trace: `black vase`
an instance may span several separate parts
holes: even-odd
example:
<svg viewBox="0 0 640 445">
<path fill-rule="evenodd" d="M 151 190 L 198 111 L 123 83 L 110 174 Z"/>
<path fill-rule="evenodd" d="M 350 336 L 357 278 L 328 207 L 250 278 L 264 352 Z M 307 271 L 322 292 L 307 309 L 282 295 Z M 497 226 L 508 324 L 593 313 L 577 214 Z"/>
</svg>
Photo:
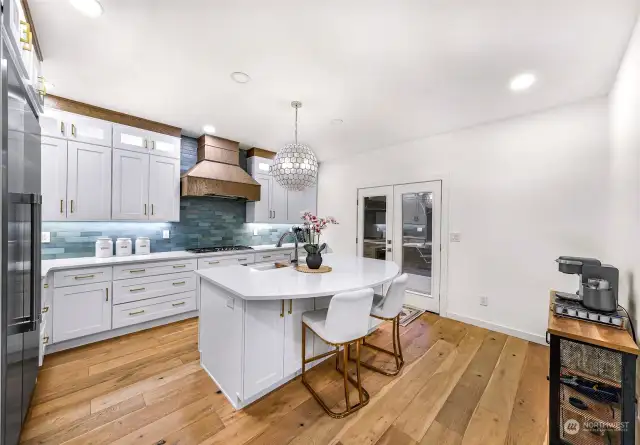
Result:
<svg viewBox="0 0 640 445">
<path fill-rule="evenodd" d="M 320 253 L 314 253 L 312 254 L 308 254 L 306 258 L 306 262 L 309 269 L 319 269 L 322 264 L 322 257 Z"/>
</svg>

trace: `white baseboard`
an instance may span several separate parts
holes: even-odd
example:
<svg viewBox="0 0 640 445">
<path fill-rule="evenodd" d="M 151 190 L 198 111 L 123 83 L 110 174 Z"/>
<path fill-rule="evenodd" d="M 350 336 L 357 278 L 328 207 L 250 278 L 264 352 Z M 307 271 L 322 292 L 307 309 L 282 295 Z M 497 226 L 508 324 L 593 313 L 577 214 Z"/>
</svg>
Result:
<svg viewBox="0 0 640 445">
<path fill-rule="evenodd" d="M 184 313 L 175 315 L 142 323 L 114 329 L 103 332 L 52 344 L 46 347 L 45 354 L 53 353 L 113 338 L 151 328 L 176 322 L 191 318 L 198 317 L 198 311 L 191 311 Z"/>
<path fill-rule="evenodd" d="M 544 345 L 547 345 L 545 336 L 522 331 L 482 320 L 466 316 L 451 312 L 447 312 L 446 317 L 465 323 L 498 332 L 525 340 Z"/>
</svg>

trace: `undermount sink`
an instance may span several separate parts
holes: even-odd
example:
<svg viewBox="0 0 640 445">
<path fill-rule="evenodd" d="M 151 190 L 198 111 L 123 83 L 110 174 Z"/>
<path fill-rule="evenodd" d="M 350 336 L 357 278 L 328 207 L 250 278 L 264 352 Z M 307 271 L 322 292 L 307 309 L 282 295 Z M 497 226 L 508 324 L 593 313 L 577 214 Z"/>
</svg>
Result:
<svg viewBox="0 0 640 445">
<path fill-rule="evenodd" d="M 269 263 L 261 263 L 251 264 L 245 265 L 248 267 L 254 270 L 260 271 L 271 270 L 280 268 L 289 267 L 290 266 L 283 263 L 267 262 Z"/>
</svg>

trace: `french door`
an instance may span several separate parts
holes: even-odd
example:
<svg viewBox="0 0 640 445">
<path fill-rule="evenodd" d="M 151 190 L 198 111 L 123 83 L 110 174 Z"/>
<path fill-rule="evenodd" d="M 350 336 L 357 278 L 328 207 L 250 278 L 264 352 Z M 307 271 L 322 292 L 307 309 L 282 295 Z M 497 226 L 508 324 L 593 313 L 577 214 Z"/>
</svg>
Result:
<svg viewBox="0 0 640 445">
<path fill-rule="evenodd" d="M 441 204 L 442 184 L 440 180 L 421 183 L 358 189 L 358 255 L 375 259 L 396 261 L 402 273 L 409 274 L 409 281 L 405 297 L 405 304 L 436 313 L 440 313 Z"/>
</svg>

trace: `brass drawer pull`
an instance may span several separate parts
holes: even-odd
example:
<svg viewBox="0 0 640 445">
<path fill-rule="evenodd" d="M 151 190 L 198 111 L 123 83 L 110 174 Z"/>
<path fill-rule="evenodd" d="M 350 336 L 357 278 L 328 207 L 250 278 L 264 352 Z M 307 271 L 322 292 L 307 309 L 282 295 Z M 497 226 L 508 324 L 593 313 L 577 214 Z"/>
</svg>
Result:
<svg viewBox="0 0 640 445">
<path fill-rule="evenodd" d="M 109 288 L 105 288 L 106 294 L 106 300 L 104 300 L 108 302 L 109 300 Z"/>
<path fill-rule="evenodd" d="M 60 131 L 63 136 L 65 133 L 65 126 L 63 121 L 61 121 L 61 126 Z"/>
<path fill-rule="evenodd" d="M 184 265 L 173 265 L 173 268 L 183 268 L 187 266 L 183 264 Z"/>
<path fill-rule="evenodd" d="M 238 258 L 237 261 L 247 261 L 247 258 Z"/>
<path fill-rule="evenodd" d="M 40 312 L 44 313 L 47 313 L 49 311 L 49 307 L 48 306 L 41 309 L 43 310 Z"/>
<path fill-rule="evenodd" d="M 171 305 L 175 307 L 177 306 L 181 306 L 187 304 L 184 302 L 180 302 L 178 303 L 174 303 Z"/>
<path fill-rule="evenodd" d="M 290 314 L 291 316 L 292 312 L 292 299 L 290 299 L 289 302 L 289 307 L 288 314 Z"/>
<path fill-rule="evenodd" d="M 139 287 L 141 288 L 135 288 L 129 289 L 129 292 L 134 292 L 143 291 L 146 289 L 143 287 Z"/>
<path fill-rule="evenodd" d="M 263 259 L 271 258 L 271 255 L 263 255 Z"/>
<path fill-rule="evenodd" d="M 73 213 L 74 211 L 74 200 L 72 200 L 74 199 L 70 200 L 70 213 Z"/>
<path fill-rule="evenodd" d="M 183 285 L 186 284 L 186 281 L 179 281 L 181 282 L 177 282 L 171 283 L 175 286 L 179 285 Z"/>
<path fill-rule="evenodd" d="M 144 216 L 147 216 L 147 204 L 144 204 Z"/>
<path fill-rule="evenodd" d="M 64 212 L 64 208 L 62 207 L 64 207 L 63 203 L 64 205 L 64 200 L 61 199 L 60 202 L 60 213 L 63 214 Z"/>
<path fill-rule="evenodd" d="M 284 310 L 285 312 L 284 305 L 284 300 L 281 300 L 281 310 L 280 317 L 284 317 Z"/>
<path fill-rule="evenodd" d="M 154 205 L 152 202 L 151 207 L 151 214 L 152 216 L 155 215 L 154 210 Z"/>
<path fill-rule="evenodd" d="M 133 273 L 143 273 L 147 270 L 145 269 L 137 269 L 135 270 L 131 270 L 128 272 Z"/>
<path fill-rule="evenodd" d="M 219 261 L 209 261 L 208 264 L 218 264 L 221 262 Z"/>
<path fill-rule="evenodd" d="M 43 344 L 48 344 L 49 340 L 49 336 L 44 336 L 43 339 Z"/>
<path fill-rule="evenodd" d="M 49 285 L 48 284 L 44 284 L 43 286 L 45 289 L 49 287 Z"/>
<path fill-rule="evenodd" d="M 76 276 L 73 278 L 77 280 L 80 279 L 84 279 L 93 278 L 96 276 L 93 274 L 89 274 L 91 275 L 86 275 Z"/>
<path fill-rule="evenodd" d="M 71 129 L 72 136 L 77 137 L 76 130 L 76 128 L 74 124 L 72 124 Z"/>
<path fill-rule="evenodd" d="M 148 148 L 148 143 L 147 139 L 144 139 L 144 148 Z"/>
<path fill-rule="evenodd" d="M 140 311 L 129 312 L 129 315 L 136 315 L 141 314 L 145 312 L 145 310 L 138 310 Z"/>
</svg>

